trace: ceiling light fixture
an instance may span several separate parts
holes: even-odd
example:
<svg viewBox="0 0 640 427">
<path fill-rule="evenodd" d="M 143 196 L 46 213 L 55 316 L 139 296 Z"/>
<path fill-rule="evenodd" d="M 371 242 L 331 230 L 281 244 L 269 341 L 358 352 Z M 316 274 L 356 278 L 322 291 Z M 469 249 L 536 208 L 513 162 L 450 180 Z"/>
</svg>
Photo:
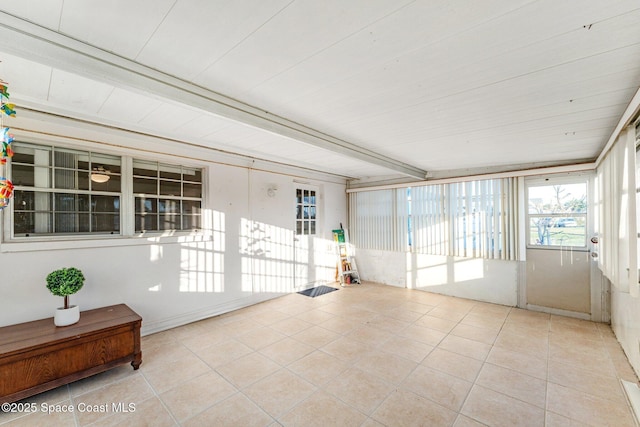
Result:
<svg viewBox="0 0 640 427">
<path fill-rule="evenodd" d="M 95 167 L 97 168 L 93 168 L 91 175 L 91 179 L 93 182 L 100 183 L 104 183 L 110 180 L 110 176 L 108 175 L 108 171 L 103 168 L 105 167 Z"/>
</svg>

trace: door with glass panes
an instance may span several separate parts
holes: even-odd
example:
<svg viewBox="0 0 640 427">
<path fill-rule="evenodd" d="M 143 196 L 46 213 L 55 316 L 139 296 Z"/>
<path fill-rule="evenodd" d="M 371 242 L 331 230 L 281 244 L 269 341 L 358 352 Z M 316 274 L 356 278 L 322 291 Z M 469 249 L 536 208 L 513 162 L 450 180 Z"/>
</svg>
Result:
<svg viewBox="0 0 640 427">
<path fill-rule="evenodd" d="M 306 186 L 298 186 L 295 190 L 295 213 L 296 217 L 295 221 L 294 252 L 294 284 L 296 288 L 302 288 L 315 281 L 315 271 L 312 267 L 314 264 L 314 239 L 317 233 L 318 191 L 316 187 Z"/>
<path fill-rule="evenodd" d="M 590 239 L 592 235 L 592 227 L 588 216 L 589 190 L 589 175 L 579 175 L 571 177 L 536 178 L 527 180 L 527 194 L 528 210 L 527 214 L 526 291 L 526 303 L 529 308 L 549 310 L 578 317 L 590 318 L 592 313 L 591 300 L 591 272 Z"/>
</svg>

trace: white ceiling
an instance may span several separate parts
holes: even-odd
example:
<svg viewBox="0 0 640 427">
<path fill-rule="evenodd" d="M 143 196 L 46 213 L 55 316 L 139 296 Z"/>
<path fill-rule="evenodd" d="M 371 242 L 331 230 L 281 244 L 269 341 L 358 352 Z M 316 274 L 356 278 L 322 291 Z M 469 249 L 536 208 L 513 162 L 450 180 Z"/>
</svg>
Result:
<svg viewBox="0 0 640 427">
<path fill-rule="evenodd" d="M 437 176 L 593 161 L 600 153 L 640 84 L 640 5 L 637 0 L 489 0 L 477 3 L 466 0 L 322 0 L 217 0 L 34 0 L 2 3 L 0 13 L 0 77 L 10 83 L 11 100 L 28 111 L 42 111 L 354 178 L 409 176 L 420 178 L 426 171 Z"/>
</svg>

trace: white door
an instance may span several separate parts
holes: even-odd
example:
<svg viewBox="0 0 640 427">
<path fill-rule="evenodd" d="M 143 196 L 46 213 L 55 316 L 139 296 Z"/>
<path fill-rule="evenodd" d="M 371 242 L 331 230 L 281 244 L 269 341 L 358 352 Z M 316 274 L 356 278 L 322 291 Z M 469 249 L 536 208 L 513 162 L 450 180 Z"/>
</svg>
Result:
<svg viewBox="0 0 640 427">
<path fill-rule="evenodd" d="M 294 248 L 294 286 L 297 288 L 304 288 L 315 281 L 314 256 L 314 239 L 317 233 L 318 191 L 317 187 L 305 186 L 298 186 L 295 190 L 295 210 L 296 214 L 295 225 Z"/>
<path fill-rule="evenodd" d="M 589 175 L 580 175 L 572 177 L 537 179 L 527 180 L 527 195 L 528 209 L 526 265 L 526 299 L 527 307 L 559 314 L 564 314 L 586 319 L 599 316 L 601 313 L 593 313 L 591 272 L 592 262 L 590 252 L 591 225 L 587 214 L 589 187 Z"/>
</svg>

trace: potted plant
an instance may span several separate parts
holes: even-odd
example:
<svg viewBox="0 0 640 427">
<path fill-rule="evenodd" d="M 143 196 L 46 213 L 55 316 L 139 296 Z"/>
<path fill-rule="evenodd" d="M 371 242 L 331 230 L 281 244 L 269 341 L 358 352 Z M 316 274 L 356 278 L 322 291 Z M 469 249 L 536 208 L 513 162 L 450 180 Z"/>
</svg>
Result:
<svg viewBox="0 0 640 427">
<path fill-rule="evenodd" d="M 65 326 L 73 324 L 79 321 L 80 314 L 78 305 L 69 306 L 69 296 L 77 292 L 83 287 L 85 278 L 80 270 L 74 267 L 64 268 L 53 271 L 46 277 L 47 287 L 54 295 L 64 297 L 64 306 L 57 308 L 54 318 L 54 324 L 57 326 Z"/>
</svg>

